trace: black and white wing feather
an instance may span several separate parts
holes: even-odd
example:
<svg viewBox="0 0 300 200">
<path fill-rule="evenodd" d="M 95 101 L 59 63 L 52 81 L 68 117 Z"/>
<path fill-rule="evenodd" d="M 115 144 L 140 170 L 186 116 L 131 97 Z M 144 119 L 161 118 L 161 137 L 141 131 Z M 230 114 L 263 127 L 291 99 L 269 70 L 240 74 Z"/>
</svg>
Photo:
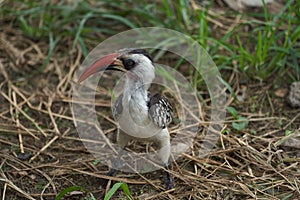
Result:
<svg viewBox="0 0 300 200">
<path fill-rule="evenodd" d="M 173 110 L 170 104 L 167 99 L 163 96 L 157 93 L 155 94 L 150 96 L 149 99 L 148 104 L 149 112 L 149 116 L 155 124 L 159 127 L 163 129 L 166 128 L 169 123 L 171 123 L 173 115 Z"/>
</svg>

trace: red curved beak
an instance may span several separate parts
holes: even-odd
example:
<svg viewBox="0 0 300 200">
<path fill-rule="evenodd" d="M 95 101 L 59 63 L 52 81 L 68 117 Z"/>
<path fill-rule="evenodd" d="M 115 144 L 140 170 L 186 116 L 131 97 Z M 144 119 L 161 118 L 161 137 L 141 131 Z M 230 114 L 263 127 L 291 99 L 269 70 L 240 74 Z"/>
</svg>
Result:
<svg viewBox="0 0 300 200">
<path fill-rule="evenodd" d="M 120 68 L 123 66 L 122 62 L 118 59 L 117 58 L 119 54 L 117 53 L 111 53 L 95 61 L 91 66 L 87 68 L 79 78 L 78 83 L 79 84 L 90 76 L 100 71 L 107 70 L 115 70 L 124 71 L 124 68 Z"/>
</svg>

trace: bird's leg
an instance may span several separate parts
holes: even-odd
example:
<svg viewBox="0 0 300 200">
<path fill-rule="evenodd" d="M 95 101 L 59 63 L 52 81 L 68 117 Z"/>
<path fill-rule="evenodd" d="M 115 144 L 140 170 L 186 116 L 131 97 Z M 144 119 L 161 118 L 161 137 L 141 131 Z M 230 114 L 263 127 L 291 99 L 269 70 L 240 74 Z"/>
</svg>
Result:
<svg viewBox="0 0 300 200">
<path fill-rule="evenodd" d="M 119 151 L 116 158 L 115 159 L 114 158 L 112 162 L 112 166 L 111 168 L 107 174 L 107 176 L 115 176 L 117 172 L 117 168 L 119 167 L 120 163 L 121 157 L 123 154 L 124 150 L 123 149 L 119 150 Z"/>
<path fill-rule="evenodd" d="M 168 164 L 165 164 L 164 167 L 166 170 L 166 182 L 167 186 L 166 189 L 169 190 L 174 188 L 174 184 L 173 181 L 171 173 L 170 175 Z"/>
<path fill-rule="evenodd" d="M 114 158 L 112 162 L 112 166 L 109 171 L 106 175 L 107 176 L 114 177 L 117 173 L 118 170 L 116 169 L 120 166 L 121 160 L 121 158 L 124 152 L 124 150 L 122 149 L 120 149 L 117 154 L 116 158 Z M 107 184 L 109 183 L 109 179 L 105 179 L 103 185 L 107 189 L 109 188 L 107 187 L 111 187 Z"/>
<path fill-rule="evenodd" d="M 122 133 L 119 127 L 117 129 L 117 142 L 119 145 L 121 149 L 118 152 L 116 158 L 115 157 L 112 161 L 112 165 L 110 169 L 107 173 L 106 176 L 116 176 L 116 175 L 118 171 L 117 169 L 119 168 L 122 155 L 124 154 L 124 148 L 127 144 L 129 141 L 129 140 L 123 132 Z M 108 186 L 107 185 L 109 180 L 105 180 L 104 185 Z"/>
<path fill-rule="evenodd" d="M 119 151 L 116 158 L 112 160 L 112 167 L 107 174 L 107 176 L 115 176 L 117 172 L 117 168 L 120 166 L 121 162 L 121 158 L 124 153 L 124 149 L 126 145 L 127 145 L 130 140 L 130 137 L 126 134 L 121 131 L 119 127 L 117 130 L 117 142 L 121 149 Z M 107 184 L 108 180 L 106 183 Z"/>
<path fill-rule="evenodd" d="M 116 169 L 118 165 L 118 160 L 120 156 L 119 157 L 120 152 L 118 152 L 117 157 L 113 159 L 112 163 L 112 167 L 108 170 L 110 171 L 105 175 L 107 176 L 114 177 L 116 175 L 117 171 Z M 110 179 L 106 179 L 104 182 L 105 187 L 108 183 L 110 181 L 108 180 Z"/>
<path fill-rule="evenodd" d="M 174 188 L 173 180 L 168 167 L 168 162 L 171 152 L 170 136 L 168 130 L 166 129 L 164 129 L 160 134 L 158 137 L 158 143 L 159 147 L 158 156 L 159 158 L 162 162 L 166 171 L 166 178 L 165 180 L 167 187 L 166 187 L 168 190 Z"/>
</svg>

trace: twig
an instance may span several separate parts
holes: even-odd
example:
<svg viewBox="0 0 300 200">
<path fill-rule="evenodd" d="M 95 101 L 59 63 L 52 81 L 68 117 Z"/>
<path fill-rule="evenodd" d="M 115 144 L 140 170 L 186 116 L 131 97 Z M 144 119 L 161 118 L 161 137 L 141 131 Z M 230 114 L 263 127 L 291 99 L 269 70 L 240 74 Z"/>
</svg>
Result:
<svg viewBox="0 0 300 200">
<path fill-rule="evenodd" d="M 40 155 L 40 153 L 41 153 L 45 150 L 55 141 L 60 137 L 57 135 L 56 135 L 44 146 L 32 157 L 31 158 L 29 161 L 29 163 L 33 161 L 36 157 Z"/>
<path fill-rule="evenodd" d="M 36 200 L 24 191 L 18 187 L 12 182 L 6 178 L 0 178 L 0 181 L 4 182 L 10 187 L 18 192 L 28 199 L 32 200 Z M 1 173 L 3 177 L 3 175 L 5 174 Z M 4 199 L 4 196 L 3 197 Z"/>
<path fill-rule="evenodd" d="M 3 191 L 2 200 L 5 200 L 6 192 L 7 187 L 7 183 L 5 183 L 4 186 Z"/>
<path fill-rule="evenodd" d="M 294 138 L 300 136 L 300 131 L 298 130 L 294 130 L 296 131 L 288 135 L 283 137 L 278 141 L 274 144 L 276 148 L 277 147 L 281 145 L 286 141 L 292 138 Z"/>
<path fill-rule="evenodd" d="M 43 200 L 43 198 L 45 191 L 51 184 L 51 182 L 48 182 L 46 185 L 46 187 L 45 185 L 41 193 L 40 194 L 41 200 Z"/>
<path fill-rule="evenodd" d="M 24 151 L 23 141 L 22 134 L 20 132 L 20 124 L 19 117 L 19 113 L 17 109 L 15 109 L 16 119 L 15 118 L 18 130 L 18 134 L 20 149 L 20 150 L 23 155 Z M 12 94 L 14 103 L 17 105 L 16 93 L 13 90 Z"/>
<path fill-rule="evenodd" d="M 286 130 L 289 125 L 290 127 L 290 123 L 291 125 L 300 115 L 300 111 L 290 122 L 283 127 L 283 130 Z"/>
<path fill-rule="evenodd" d="M 31 122 L 32 122 L 37 129 L 46 137 L 47 137 L 47 135 L 43 130 L 38 124 L 38 122 L 37 124 L 33 118 L 32 118 L 27 114 L 17 105 L 7 96 L 4 92 L 0 91 L 1 95 L 12 105 L 25 117 Z"/>
<path fill-rule="evenodd" d="M 173 189 L 161 192 L 161 193 L 156 194 L 149 197 L 145 198 L 145 200 L 157 199 L 157 197 L 161 197 L 162 195 L 167 194 L 169 195 L 169 193 L 174 191 L 175 189 L 174 187 Z"/>
<path fill-rule="evenodd" d="M 49 115 L 50 118 L 53 124 L 55 132 L 60 135 L 61 135 L 60 131 L 59 130 L 55 120 L 53 116 L 51 108 L 53 100 L 53 97 L 50 97 L 49 95 L 48 102 L 46 105 Z"/>
<path fill-rule="evenodd" d="M 79 169 L 71 168 L 66 167 L 66 169 L 67 169 L 83 174 L 99 178 L 111 180 L 116 181 L 128 183 L 132 184 L 136 184 L 143 185 L 147 183 L 146 181 L 140 181 L 132 179 L 125 178 L 121 178 L 109 176 L 104 175 L 100 174 L 96 174 L 91 172 L 83 171 Z M 152 181 L 155 183 L 160 182 L 158 181 Z"/>
</svg>

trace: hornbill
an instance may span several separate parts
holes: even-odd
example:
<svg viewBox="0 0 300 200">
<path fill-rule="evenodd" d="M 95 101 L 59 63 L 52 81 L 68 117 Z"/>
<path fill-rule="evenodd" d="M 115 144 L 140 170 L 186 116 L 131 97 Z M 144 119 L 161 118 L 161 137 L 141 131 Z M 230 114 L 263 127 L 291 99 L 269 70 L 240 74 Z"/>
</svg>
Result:
<svg viewBox="0 0 300 200">
<path fill-rule="evenodd" d="M 109 54 L 99 59 L 83 72 L 78 81 L 80 83 L 93 74 L 100 71 L 107 70 L 116 70 L 126 73 L 126 79 L 123 93 L 117 98 L 113 108 L 113 116 L 118 123 L 117 142 L 123 150 L 130 140 L 149 141 L 156 143 L 158 146 L 158 157 L 166 170 L 167 184 L 167 189 L 171 189 L 174 187 L 172 178 L 170 172 L 169 174 L 168 162 L 171 150 L 170 139 L 170 135 L 167 127 L 172 121 L 173 110 L 167 98 L 157 93 L 153 94 L 149 94 L 148 90 L 155 76 L 155 68 L 151 57 L 144 49 L 120 49 L 118 52 Z M 116 170 L 111 169 L 109 173 L 111 176 L 115 175 Z"/>
</svg>

